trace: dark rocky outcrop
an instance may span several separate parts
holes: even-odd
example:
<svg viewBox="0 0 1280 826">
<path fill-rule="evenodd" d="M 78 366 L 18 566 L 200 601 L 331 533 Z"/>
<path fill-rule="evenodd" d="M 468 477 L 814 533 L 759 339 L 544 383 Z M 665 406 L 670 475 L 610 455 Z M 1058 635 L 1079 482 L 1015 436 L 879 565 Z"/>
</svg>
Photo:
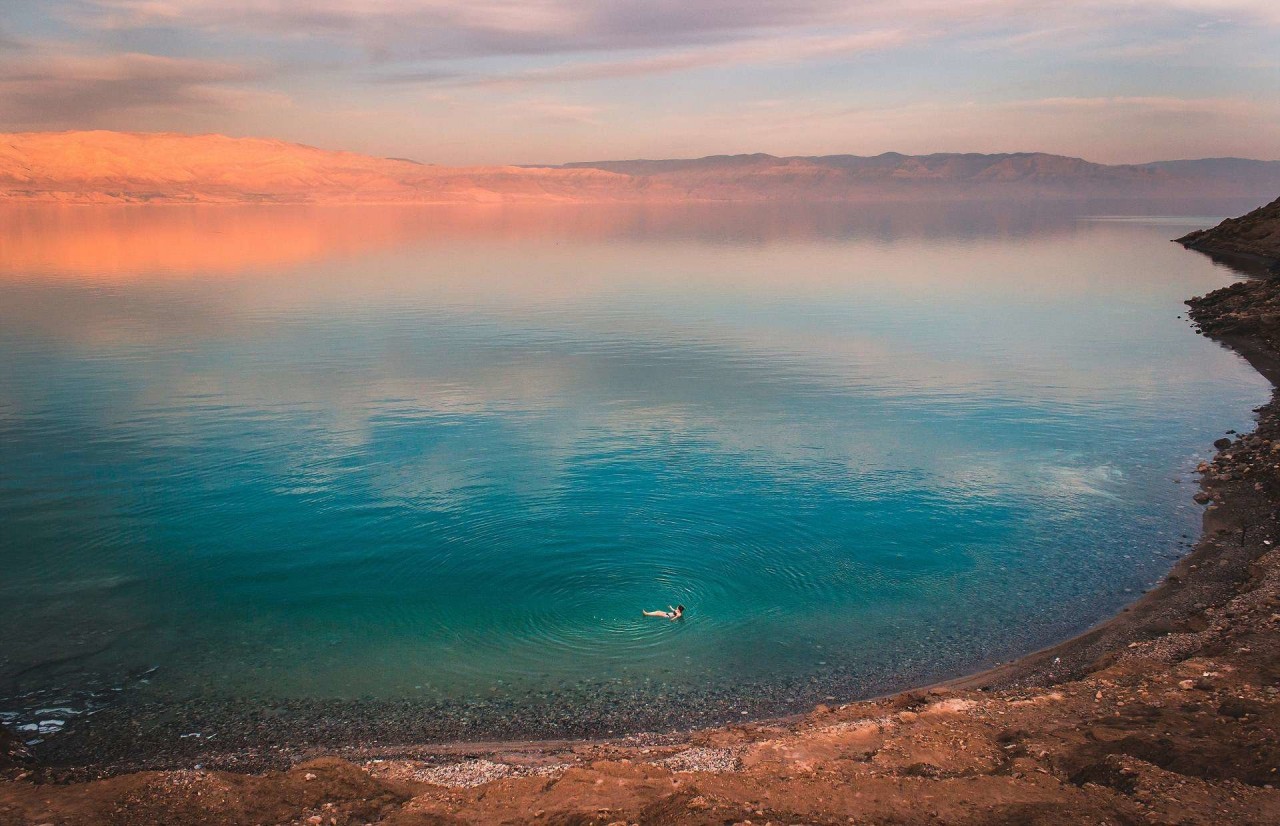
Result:
<svg viewBox="0 0 1280 826">
<path fill-rule="evenodd" d="M 1258 275 L 1280 275 L 1280 197 L 1270 203 L 1240 217 L 1228 219 L 1210 229 L 1195 231 L 1175 240 L 1185 247 L 1206 253 L 1217 260 Z"/>
</svg>

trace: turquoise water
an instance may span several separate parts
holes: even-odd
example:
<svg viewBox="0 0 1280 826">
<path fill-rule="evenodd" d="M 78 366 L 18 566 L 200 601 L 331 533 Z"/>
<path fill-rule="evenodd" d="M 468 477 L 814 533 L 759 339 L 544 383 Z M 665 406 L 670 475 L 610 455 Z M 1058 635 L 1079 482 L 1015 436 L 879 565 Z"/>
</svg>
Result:
<svg viewBox="0 0 1280 826">
<path fill-rule="evenodd" d="M 1183 300 L 1236 279 L 1167 239 L 1251 205 L 1207 206 L 1181 218 L 1066 205 L 310 210 L 287 208 L 12 209 L 0 229 L 0 694 L 4 720 L 40 739 L 94 724 L 86 711 L 293 702 L 409 703 L 459 716 L 465 734 L 548 735 L 768 714 L 962 673 L 1052 643 L 1103 619 L 1158 580 L 1199 529 L 1191 469 L 1225 428 L 1247 429 L 1268 388 L 1248 366 L 1180 321 Z M 678 602 L 689 608 L 680 623 L 640 616 Z"/>
</svg>

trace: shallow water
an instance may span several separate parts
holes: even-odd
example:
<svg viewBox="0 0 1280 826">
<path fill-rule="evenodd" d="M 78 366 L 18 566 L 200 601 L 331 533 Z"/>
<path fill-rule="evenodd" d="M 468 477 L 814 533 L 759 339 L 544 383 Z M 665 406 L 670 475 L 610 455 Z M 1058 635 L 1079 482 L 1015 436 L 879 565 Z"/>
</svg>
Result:
<svg viewBox="0 0 1280 826">
<path fill-rule="evenodd" d="M 1254 205 L 1021 205 L 638 208 L 10 208 L 0 223 L 0 691 L 0 721 L 23 727 L 54 719 L 85 727 L 84 711 L 110 705 L 194 708 L 209 703 L 355 700 L 435 705 L 467 720 L 467 734 L 544 735 L 791 711 L 832 695 L 848 699 L 972 670 L 1057 641 L 1106 617 L 1159 579 L 1199 529 L 1191 469 L 1225 428 L 1245 429 L 1268 387 L 1243 361 L 1189 329 L 1181 302 L 1236 278 L 1167 239 Z M 678 624 L 639 614 L 679 602 L 690 610 Z"/>
</svg>

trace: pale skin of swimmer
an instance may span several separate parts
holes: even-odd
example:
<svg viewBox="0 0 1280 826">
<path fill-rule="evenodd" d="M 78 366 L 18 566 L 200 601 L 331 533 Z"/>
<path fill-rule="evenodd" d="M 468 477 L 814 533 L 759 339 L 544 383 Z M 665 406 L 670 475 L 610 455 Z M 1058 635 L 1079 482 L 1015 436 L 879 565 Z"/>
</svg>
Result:
<svg viewBox="0 0 1280 826">
<path fill-rule="evenodd" d="M 647 616 L 660 617 L 666 618 L 673 621 L 681 618 L 685 610 L 683 605 L 673 607 L 668 605 L 669 611 L 642 611 L 643 615 Z"/>
</svg>

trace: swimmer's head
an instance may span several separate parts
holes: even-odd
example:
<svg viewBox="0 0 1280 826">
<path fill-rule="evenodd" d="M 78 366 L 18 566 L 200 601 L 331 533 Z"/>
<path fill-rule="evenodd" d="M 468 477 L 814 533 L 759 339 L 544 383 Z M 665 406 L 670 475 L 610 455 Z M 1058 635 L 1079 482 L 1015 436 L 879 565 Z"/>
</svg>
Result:
<svg viewBox="0 0 1280 826">
<path fill-rule="evenodd" d="M 684 612 L 686 608 L 682 605 L 677 605 L 675 611 L 679 614 Z"/>
</svg>

